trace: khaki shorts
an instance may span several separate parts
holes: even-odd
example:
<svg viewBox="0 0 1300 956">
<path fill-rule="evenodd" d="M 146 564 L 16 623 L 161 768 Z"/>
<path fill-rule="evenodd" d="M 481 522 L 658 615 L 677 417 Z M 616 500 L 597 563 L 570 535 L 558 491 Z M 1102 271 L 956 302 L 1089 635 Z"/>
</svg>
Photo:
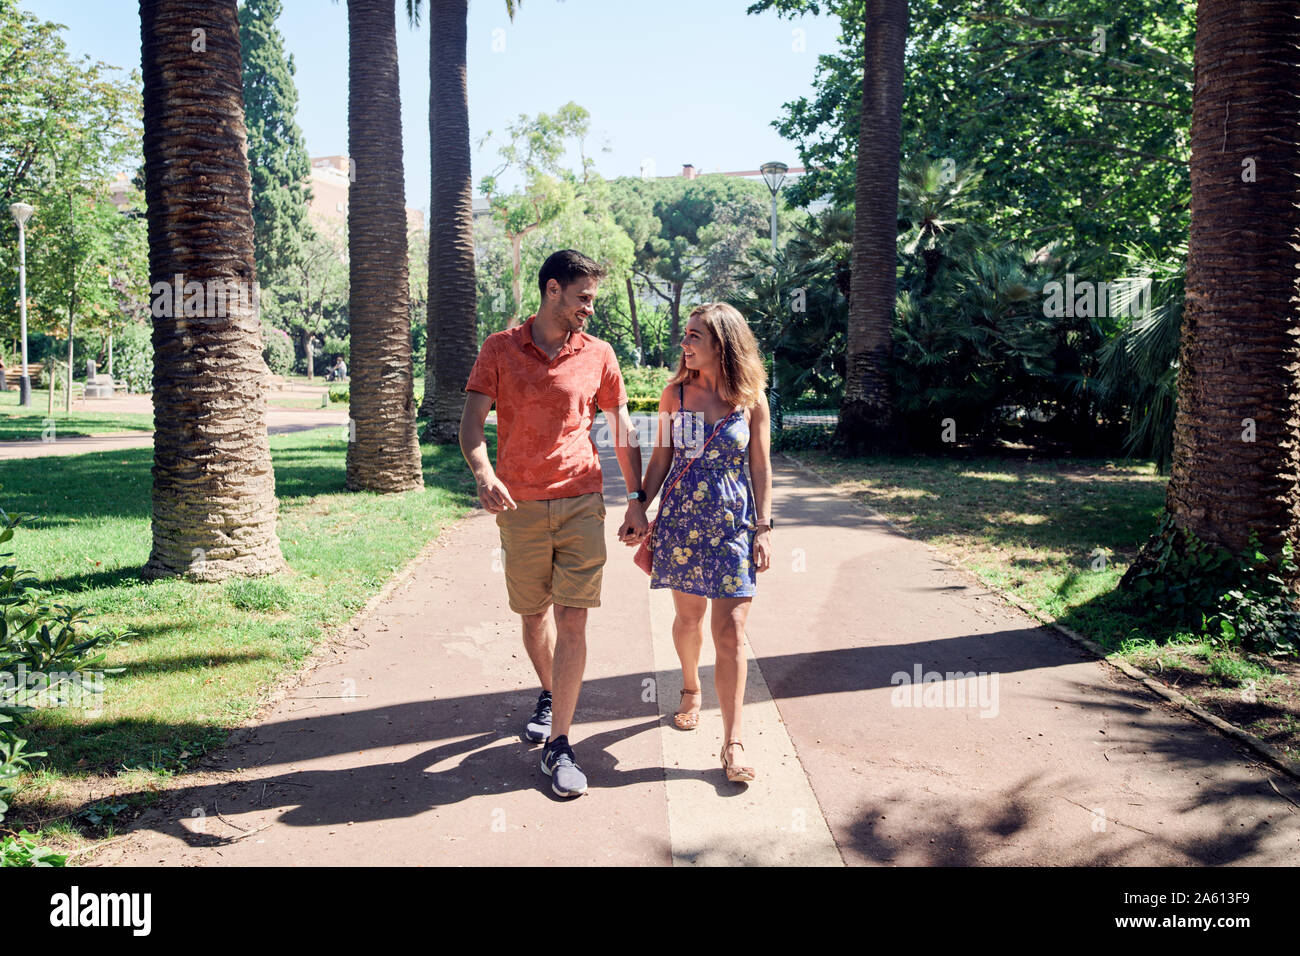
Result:
<svg viewBox="0 0 1300 956">
<path fill-rule="evenodd" d="M 600 606 L 601 581 L 606 557 L 604 522 L 606 511 L 602 494 L 594 492 L 578 496 L 537 501 L 517 501 L 518 509 L 502 511 L 496 515 L 504 557 L 504 567 L 510 609 L 519 614 L 535 614 L 544 611 L 552 604 L 572 607 L 591 608 Z"/>
</svg>

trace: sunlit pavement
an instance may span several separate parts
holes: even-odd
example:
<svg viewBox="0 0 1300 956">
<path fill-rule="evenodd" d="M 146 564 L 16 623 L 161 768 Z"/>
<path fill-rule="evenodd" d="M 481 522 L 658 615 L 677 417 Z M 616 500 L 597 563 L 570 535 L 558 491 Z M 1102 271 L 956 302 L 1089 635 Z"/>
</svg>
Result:
<svg viewBox="0 0 1300 956">
<path fill-rule="evenodd" d="M 144 813 L 131 836 L 94 856 L 96 864 L 187 865 L 353 864 L 884 865 L 1291 865 L 1300 855 L 1300 793 L 1292 782 L 1056 633 L 1038 626 L 921 543 L 906 539 L 784 458 L 774 461 L 775 566 L 761 576 L 750 620 L 744 761 L 758 771 L 749 787 L 727 783 L 718 762 L 722 731 L 712 681 L 711 641 L 705 636 L 703 719 L 695 732 L 672 727 L 681 682 L 671 638 L 672 606 L 668 591 L 654 591 L 615 535 L 624 511 L 621 475 L 605 448 L 608 555 L 601 606 L 589 615 L 586 679 L 571 740 L 591 789 L 571 802 L 554 796 L 538 766 L 541 749 L 518 740 L 538 690 L 506 598 L 494 517 L 479 511 L 444 532 L 356 629 L 347 628 L 290 689 L 186 790 Z"/>
</svg>

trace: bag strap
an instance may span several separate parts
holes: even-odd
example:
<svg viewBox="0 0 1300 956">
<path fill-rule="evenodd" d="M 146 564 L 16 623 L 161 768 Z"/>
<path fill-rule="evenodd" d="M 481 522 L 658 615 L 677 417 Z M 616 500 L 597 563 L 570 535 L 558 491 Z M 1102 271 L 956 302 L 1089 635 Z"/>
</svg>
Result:
<svg viewBox="0 0 1300 956">
<path fill-rule="evenodd" d="M 659 497 L 660 507 L 676 485 L 685 475 L 695 459 L 691 458 L 687 465 Z M 726 419 L 722 418 L 716 423 L 701 449 L 700 456 L 695 457 L 702 457 L 709 444 L 717 434 Z M 679 412 L 684 411 L 683 402 L 681 398 L 683 386 L 679 382 Z"/>
</svg>

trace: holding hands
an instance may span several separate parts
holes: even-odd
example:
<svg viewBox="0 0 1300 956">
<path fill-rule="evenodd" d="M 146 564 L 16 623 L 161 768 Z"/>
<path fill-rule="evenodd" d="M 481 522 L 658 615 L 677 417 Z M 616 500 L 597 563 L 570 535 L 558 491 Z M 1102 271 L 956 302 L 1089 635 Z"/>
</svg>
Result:
<svg viewBox="0 0 1300 956">
<path fill-rule="evenodd" d="M 629 502 L 624 519 L 618 533 L 619 540 L 629 547 L 638 546 L 648 533 L 649 524 L 645 515 L 645 505 L 640 502 Z"/>
</svg>

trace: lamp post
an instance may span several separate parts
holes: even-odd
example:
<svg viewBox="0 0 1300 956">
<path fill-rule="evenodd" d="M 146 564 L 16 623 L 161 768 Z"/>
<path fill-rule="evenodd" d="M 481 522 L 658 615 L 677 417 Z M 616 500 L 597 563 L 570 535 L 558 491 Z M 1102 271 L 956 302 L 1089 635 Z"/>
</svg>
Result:
<svg viewBox="0 0 1300 956">
<path fill-rule="evenodd" d="M 777 247 L 777 197 L 788 169 L 787 164 L 779 162 L 769 162 L 763 164 L 759 169 L 772 195 L 771 214 L 771 238 L 774 255 Z"/>
<path fill-rule="evenodd" d="M 788 168 L 787 164 L 773 161 L 760 165 L 760 172 L 771 193 L 771 239 L 774 262 L 777 250 L 777 198 Z M 777 378 L 776 354 L 774 350 L 772 357 L 771 399 L 773 423 L 778 431 L 783 428 L 783 416 L 780 408 Z"/>
<path fill-rule="evenodd" d="M 21 358 L 22 364 L 19 387 L 19 406 L 30 406 L 30 381 L 28 370 L 25 271 L 25 224 L 34 211 L 33 207 L 24 203 L 15 203 L 10 205 L 10 211 L 19 228 L 19 279 Z"/>
</svg>

